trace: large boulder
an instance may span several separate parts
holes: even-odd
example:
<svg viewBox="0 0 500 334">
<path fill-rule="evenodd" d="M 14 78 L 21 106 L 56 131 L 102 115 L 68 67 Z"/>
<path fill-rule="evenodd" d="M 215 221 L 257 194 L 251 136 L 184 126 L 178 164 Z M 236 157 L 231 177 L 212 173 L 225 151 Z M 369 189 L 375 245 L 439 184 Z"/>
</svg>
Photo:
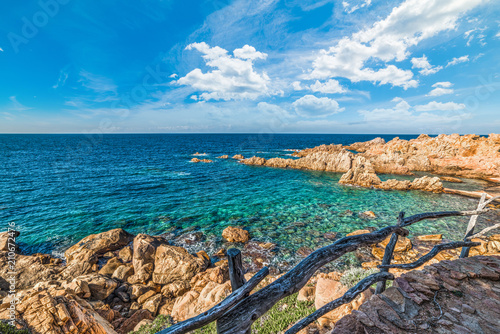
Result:
<svg viewBox="0 0 500 334">
<path fill-rule="evenodd" d="M 103 300 L 107 298 L 110 294 L 114 292 L 118 285 L 118 282 L 115 280 L 106 276 L 98 274 L 89 274 L 91 275 L 81 276 L 75 279 L 77 281 L 82 281 L 86 283 L 90 291 L 92 300 Z"/>
<path fill-rule="evenodd" d="M 171 314 L 172 318 L 177 321 L 183 321 L 196 315 L 196 302 L 200 294 L 199 292 L 192 290 L 182 296 L 178 297 L 175 301 Z"/>
<path fill-rule="evenodd" d="M 122 229 L 118 228 L 102 233 L 89 235 L 71 247 L 65 252 L 65 256 L 68 263 L 75 262 L 80 262 L 96 263 L 99 255 L 105 254 L 107 252 L 117 250 L 127 245 L 133 239 L 133 235 L 128 233 Z"/>
<path fill-rule="evenodd" d="M 382 182 L 376 174 L 374 169 L 370 161 L 361 156 L 357 156 L 354 161 L 351 168 L 346 173 L 342 175 L 341 179 L 339 180 L 339 184 L 346 184 L 355 185 L 363 187 L 371 187 L 379 184 Z"/>
<path fill-rule="evenodd" d="M 90 304 L 71 294 L 55 295 L 49 289 L 43 289 L 39 291 L 32 291 L 27 294 L 16 307 L 17 315 L 20 318 L 26 323 L 33 334 L 59 334 L 63 333 L 82 334 L 116 334 L 112 326 L 94 310 Z M 4 312 L 0 312 L 0 318 L 5 318 Z"/>
<path fill-rule="evenodd" d="M 16 259 L 15 270 L 10 270 L 8 252 L 0 252 L 0 289 L 5 290 L 9 290 L 9 285 L 7 279 L 13 277 L 16 282 L 16 288 L 20 290 L 29 288 L 39 282 L 55 279 L 60 270 L 60 268 L 56 266 L 52 266 L 44 265 L 42 257 L 34 256 L 29 256 L 17 254 L 15 258 Z M 6 274 L 10 272 L 14 272 L 14 275 Z"/>
<path fill-rule="evenodd" d="M 131 282 L 136 283 L 144 283 L 151 278 L 153 266 L 155 260 L 156 250 L 158 246 L 167 244 L 167 242 L 164 238 L 151 236 L 144 234 L 139 234 L 134 238 L 133 247 L 134 248 L 132 261 L 134 269 L 134 274 L 131 278 Z"/>
<path fill-rule="evenodd" d="M 153 276 L 153 282 L 159 284 L 167 284 L 179 280 L 190 280 L 198 273 L 206 269 L 210 263 L 208 255 L 203 251 L 193 255 L 187 252 L 184 248 L 166 245 L 160 245 L 156 251 Z"/>
<path fill-rule="evenodd" d="M 230 227 L 225 228 L 222 233 L 222 237 L 228 241 L 229 242 L 239 242 L 244 243 L 248 241 L 250 237 L 250 236 L 249 232 L 240 228 L 234 227 L 228 226 Z"/>
<path fill-rule="evenodd" d="M 317 281 L 315 293 L 315 308 L 318 309 L 332 301 L 343 296 L 348 291 L 347 287 L 343 286 L 339 281 L 325 277 L 319 277 Z M 321 326 L 328 326 L 337 321 L 354 310 L 358 309 L 361 304 L 368 299 L 372 294 L 370 290 L 366 290 L 352 302 L 345 304 L 326 314 L 319 319 L 318 320 Z"/>
</svg>

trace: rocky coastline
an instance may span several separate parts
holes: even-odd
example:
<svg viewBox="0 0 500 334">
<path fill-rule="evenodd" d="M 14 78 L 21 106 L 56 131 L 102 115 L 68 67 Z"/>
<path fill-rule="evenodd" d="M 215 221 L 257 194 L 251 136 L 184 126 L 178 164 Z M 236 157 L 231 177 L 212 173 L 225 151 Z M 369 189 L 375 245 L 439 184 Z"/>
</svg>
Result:
<svg viewBox="0 0 500 334">
<path fill-rule="evenodd" d="M 240 161 L 245 164 L 269 167 L 303 169 L 343 173 L 339 183 L 349 185 L 387 190 L 420 190 L 434 192 L 448 192 L 441 181 L 454 182 L 461 182 L 457 177 L 479 179 L 485 180 L 493 183 L 500 183 L 500 134 L 491 134 L 486 137 L 475 135 L 461 135 L 456 134 L 433 137 L 423 134 L 417 138 L 407 141 L 397 137 L 388 142 L 379 137 L 367 142 L 360 142 L 345 146 L 338 144 L 322 145 L 312 148 L 296 151 L 292 154 L 296 159 L 273 158 L 267 159 L 255 156 Z M 382 182 L 377 174 L 414 175 L 414 172 L 424 172 L 439 175 L 435 177 L 423 176 L 412 181 L 391 179 Z M 498 186 L 493 186 L 487 191 L 493 196 L 500 193 Z M 466 192 L 455 192 L 462 195 L 474 196 L 474 194 Z"/>
<path fill-rule="evenodd" d="M 190 318 L 211 308 L 231 293 L 226 255 L 227 247 L 208 255 L 204 250 L 191 255 L 184 247 L 175 246 L 163 236 L 133 235 L 122 229 L 115 229 L 101 233 L 88 236 L 66 250 L 64 259 L 58 259 L 46 254 L 16 255 L 16 286 L 18 302 L 15 313 L 17 327 L 29 329 L 33 333 L 117 333 L 122 334 L 129 333 L 151 323 L 155 317 L 162 316 L 166 324 Z M 359 249 L 353 254 L 361 263 L 361 268 L 351 268 L 344 272 L 326 272 L 317 274 L 298 294 L 297 301 L 313 303 L 317 309 L 339 296 L 355 283 L 356 277 L 372 273 L 381 261 L 388 239 L 372 247 Z M 411 238 L 401 238 L 395 248 L 394 263 L 411 262 L 430 250 L 436 244 L 442 242 L 442 234 Z M 12 296 L 8 295 L 9 283 L 2 277 L 7 277 L 7 263 L 6 232 L 0 235 L 0 278 L 0 319 L 9 320 L 11 315 L 10 307 Z M 371 299 L 372 292 L 368 290 L 353 302 L 322 317 L 319 322 L 308 329 L 312 333 L 327 333 L 334 324 L 352 311 L 358 309 L 363 302 Z M 272 249 L 275 245 L 254 240 L 246 230 L 236 227 L 227 227 L 221 235 L 231 246 Z M 475 240 L 482 244 L 471 249 L 471 256 L 500 256 L 500 234 Z M 429 263 L 437 263 L 458 258 L 458 250 L 449 250 L 441 253 Z M 267 285 L 281 275 L 275 274 L 267 278 L 260 286 Z M 246 280 L 250 278 L 257 269 L 247 266 Z M 359 230 L 347 235 L 367 233 L 371 230 Z M 404 271 L 391 269 L 396 276 L 400 276 Z M 341 236 L 330 232 L 332 241 Z M 256 256 L 249 251 L 243 256 Z"/>
</svg>

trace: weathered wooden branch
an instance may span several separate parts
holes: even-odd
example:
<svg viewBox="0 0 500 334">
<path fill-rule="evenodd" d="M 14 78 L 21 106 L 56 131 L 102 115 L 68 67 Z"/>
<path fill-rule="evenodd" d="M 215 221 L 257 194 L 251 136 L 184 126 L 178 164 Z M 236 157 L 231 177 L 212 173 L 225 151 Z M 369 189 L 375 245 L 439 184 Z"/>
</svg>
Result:
<svg viewBox="0 0 500 334">
<path fill-rule="evenodd" d="M 477 223 L 478 215 L 472 215 L 470 219 L 464 238 L 464 241 L 466 241 L 468 237 L 472 235 L 474 231 L 475 227 Z M 486 206 L 485 202 L 487 193 L 483 193 L 478 204 L 477 210 L 481 210 Z M 463 247 L 461 251 L 460 258 L 464 258 L 468 257 L 470 249 L 470 247 Z"/>
<path fill-rule="evenodd" d="M 457 241 L 459 242 L 454 242 L 442 244 L 437 245 L 432 248 L 431 251 L 424 255 L 416 261 L 412 263 L 404 264 L 389 264 L 387 265 L 382 263 L 378 268 L 387 269 L 391 268 L 406 269 L 413 269 L 418 267 L 422 265 L 436 256 L 440 252 L 444 250 L 453 249 L 463 247 L 471 247 L 480 245 L 480 243 L 471 242 L 463 241 Z"/>
<path fill-rule="evenodd" d="M 370 275 L 362 280 L 355 286 L 347 291 L 342 297 L 338 298 L 331 302 L 325 305 L 310 315 L 304 318 L 298 322 L 288 330 L 284 334 L 295 334 L 308 325 L 322 316 L 331 311 L 339 307 L 344 304 L 348 303 L 355 299 L 358 295 L 369 288 L 374 283 L 383 281 L 388 280 L 393 280 L 394 276 L 387 272 L 381 272 Z"/>
<path fill-rule="evenodd" d="M 500 200 L 500 196 L 495 196 L 497 197 L 493 197 L 486 201 L 484 204 L 486 206 L 490 204 L 495 201 Z"/>
<path fill-rule="evenodd" d="M 157 333 L 158 334 L 182 334 L 202 327 L 218 319 L 232 307 L 246 297 L 269 273 L 269 269 L 265 267 L 258 272 L 243 286 L 235 291 L 220 303 L 209 310 L 195 317 L 176 324 Z"/>
<path fill-rule="evenodd" d="M 382 262 L 383 265 L 388 265 L 392 262 L 393 253 L 399 237 L 396 233 L 393 233 L 390 240 L 386 246 L 383 257 Z M 387 281 L 383 280 L 378 282 L 375 290 L 375 294 L 379 294 L 385 291 L 386 287 L 386 282 Z M 401 224 L 404 218 L 405 213 L 401 211 L 398 217 L 398 225 L 402 225 Z M 381 269 L 381 272 L 388 272 L 388 269 Z"/>
<path fill-rule="evenodd" d="M 464 211 L 452 211 L 434 212 L 417 214 L 404 219 L 401 225 L 403 227 L 405 227 L 426 219 L 434 219 L 455 216 L 469 216 L 476 215 L 488 212 L 490 209 L 482 209 L 484 210 Z"/>
<path fill-rule="evenodd" d="M 492 226 L 488 227 L 477 233 L 467 238 L 468 239 L 478 238 L 483 236 L 488 232 L 495 229 L 500 228 L 500 223 Z"/>
<path fill-rule="evenodd" d="M 403 233 L 401 227 L 406 227 L 425 219 L 440 218 L 454 216 L 462 216 L 480 214 L 489 211 L 485 210 L 477 211 L 456 211 L 425 213 L 412 216 L 403 219 L 401 225 L 390 226 L 370 233 L 346 237 L 342 238 L 330 245 L 324 247 L 315 251 L 284 275 L 272 283 L 241 301 L 233 308 L 221 317 L 218 324 L 219 334 L 245 334 L 251 327 L 252 323 L 265 313 L 278 301 L 285 297 L 297 292 L 303 287 L 319 268 L 347 253 L 355 250 L 360 247 L 375 244 L 382 241 L 391 234 L 396 232 Z"/>
<path fill-rule="evenodd" d="M 232 249 L 228 249 L 227 254 L 229 270 L 229 274 L 231 283 L 232 290 L 234 291 L 238 289 L 246 283 L 244 276 L 243 267 L 242 262 L 241 251 L 235 248 L 230 248 Z"/>
</svg>

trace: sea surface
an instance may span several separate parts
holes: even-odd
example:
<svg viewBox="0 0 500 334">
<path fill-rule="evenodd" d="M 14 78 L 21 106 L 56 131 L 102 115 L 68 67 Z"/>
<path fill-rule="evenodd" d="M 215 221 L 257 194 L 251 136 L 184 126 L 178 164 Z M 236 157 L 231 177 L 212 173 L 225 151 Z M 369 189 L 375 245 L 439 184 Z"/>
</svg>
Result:
<svg viewBox="0 0 500 334">
<path fill-rule="evenodd" d="M 327 143 L 346 144 L 374 139 L 377 135 L 250 134 L 110 134 L 106 135 L 0 135 L 0 220 L 5 230 L 8 222 L 15 222 L 22 235 L 18 239 L 22 251 L 27 254 L 40 252 L 61 255 L 64 250 L 85 236 L 119 227 L 133 233 L 182 235 L 189 232 L 201 231 L 215 246 L 222 241 L 221 232 L 226 226 L 242 226 L 249 230 L 254 240 L 275 242 L 282 250 L 282 257 L 292 261 L 297 260 L 296 251 L 301 247 L 317 248 L 332 242 L 322 236 L 326 232 L 338 232 L 340 237 L 354 230 L 370 226 L 381 227 L 394 224 L 400 211 L 405 211 L 407 215 L 428 211 L 474 209 L 478 200 L 445 194 L 436 194 L 418 191 L 384 191 L 337 185 L 341 174 L 336 173 L 260 167 L 243 165 L 232 159 L 216 159 L 221 154 L 288 158 L 294 149 L 301 149 Z M 456 239 L 462 238 L 468 218 L 462 217 L 421 222 L 410 228 L 413 235 L 443 233 L 445 238 Z M 445 184 L 459 189 L 474 189 L 484 185 L 484 181 L 467 180 L 462 184 Z M 189 162 L 195 152 L 204 153 L 215 163 L 195 163 Z M 359 213 L 372 210 L 378 218 L 363 219 Z M 379 135 L 388 141 L 395 135 Z M 480 226 L 488 224 L 487 220 L 480 218 Z M 398 136 L 409 140 L 417 136 Z M 382 179 L 395 177 L 381 174 Z"/>
</svg>

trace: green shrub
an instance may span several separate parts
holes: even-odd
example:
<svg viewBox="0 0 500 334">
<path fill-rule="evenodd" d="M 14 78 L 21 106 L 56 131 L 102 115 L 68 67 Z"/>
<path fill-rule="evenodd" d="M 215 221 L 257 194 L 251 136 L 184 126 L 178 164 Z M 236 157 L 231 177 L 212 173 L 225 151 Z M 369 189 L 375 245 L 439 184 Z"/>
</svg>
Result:
<svg viewBox="0 0 500 334">
<path fill-rule="evenodd" d="M 10 324 L 0 321 L 0 333 L 3 334 L 30 334 L 30 331 L 27 329 L 18 329 L 13 326 L 10 325 Z"/>
<path fill-rule="evenodd" d="M 358 267 L 353 267 L 344 272 L 340 280 L 340 283 L 349 289 L 353 287 L 357 284 L 363 279 L 379 271 L 378 269 L 374 268 L 366 270 L 362 268 Z"/>
<path fill-rule="evenodd" d="M 159 315 L 151 324 L 144 325 L 139 328 L 140 329 L 129 334 L 154 334 L 161 330 L 162 330 L 171 326 L 171 322 L 169 318 L 168 317 L 163 315 Z"/>
</svg>

